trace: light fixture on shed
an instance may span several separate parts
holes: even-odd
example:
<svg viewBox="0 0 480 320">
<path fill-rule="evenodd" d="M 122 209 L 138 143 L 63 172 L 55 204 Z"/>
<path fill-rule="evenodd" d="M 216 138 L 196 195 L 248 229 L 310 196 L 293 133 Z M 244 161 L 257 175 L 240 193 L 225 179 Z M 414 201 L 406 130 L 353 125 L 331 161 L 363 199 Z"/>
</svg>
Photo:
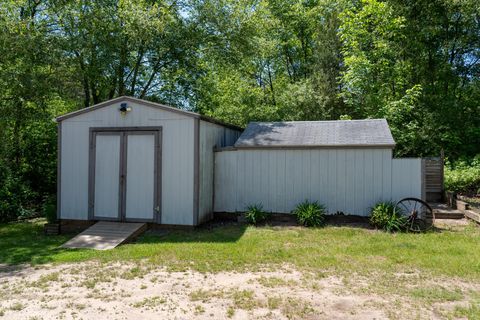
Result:
<svg viewBox="0 0 480 320">
<path fill-rule="evenodd" d="M 122 116 L 126 116 L 125 115 L 132 110 L 130 106 L 127 105 L 127 103 L 121 103 L 119 110 L 120 111 Z"/>
</svg>

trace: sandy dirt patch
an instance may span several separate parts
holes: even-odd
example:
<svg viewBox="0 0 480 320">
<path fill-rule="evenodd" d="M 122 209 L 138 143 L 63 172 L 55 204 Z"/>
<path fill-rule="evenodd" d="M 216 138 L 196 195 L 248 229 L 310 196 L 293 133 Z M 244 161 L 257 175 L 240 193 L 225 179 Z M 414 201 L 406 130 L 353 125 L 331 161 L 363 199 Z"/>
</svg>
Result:
<svg viewBox="0 0 480 320">
<path fill-rule="evenodd" d="M 2 319 L 235 319 L 329 319 L 333 317 L 344 319 L 372 319 L 403 318 L 407 315 L 419 318 L 442 318 L 445 311 L 454 308 L 456 304 L 466 304 L 466 295 L 462 293 L 480 289 L 478 284 L 461 284 L 460 293 L 447 301 L 432 301 L 428 299 L 422 303 L 409 303 L 411 288 L 416 289 L 421 280 L 424 287 L 434 286 L 436 282 L 431 279 L 424 280 L 416 274 L 402 275 L 391 275 L 390 281 L 398 280 L 404 288 L 398 291 L 394 284 L 377 283 L 379 279 L 387 279 L 381 276 L 377 279 L 352 275 L 346 277 L 323 273 L 302 272 L 286 267 L 276 271 L 254 272 L 229 272 L 206 274 L 192 271 L 180 272 L 170 272 L 145 264 L 103 264 L 89 262 L 69 265 L 14 268 L 4 268 L 0 273 L 0 314 Z M 403 290 L 409 293 L 402 295 Z"/>
</svg>

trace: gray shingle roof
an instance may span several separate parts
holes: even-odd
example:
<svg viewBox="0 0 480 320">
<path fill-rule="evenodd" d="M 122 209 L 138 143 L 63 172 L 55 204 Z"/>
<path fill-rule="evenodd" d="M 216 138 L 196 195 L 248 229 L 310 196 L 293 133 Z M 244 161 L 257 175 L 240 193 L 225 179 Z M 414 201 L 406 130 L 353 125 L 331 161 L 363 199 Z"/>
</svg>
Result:
<svg viewBox="0 0 480 320">
<path fill-rule="evenodd" d="M 395 142 L 391 134 L 387 121 L 384 119 L 368 119 L 364 120 L 313 121 L 273 122 L 254 122 L 250 123 L 234 145 L 238 148 L 276 148 L 327 147 L 366 147 L 370 146 L 394 148 Z"/>
</svg>

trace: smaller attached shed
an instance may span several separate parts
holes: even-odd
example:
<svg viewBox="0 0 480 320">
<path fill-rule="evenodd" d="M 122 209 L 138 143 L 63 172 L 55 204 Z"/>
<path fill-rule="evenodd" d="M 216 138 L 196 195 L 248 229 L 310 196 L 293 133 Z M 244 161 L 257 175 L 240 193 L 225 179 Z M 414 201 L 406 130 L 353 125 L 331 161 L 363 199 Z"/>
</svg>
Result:
<svg viewBox="0 0 480 320">
<path fill-rule="evenodd" d="M 215 196 L 214 211 L 219 212 L 231 212 L 244 211 L 249 204 L 262 204 L 265 210 L 278 213 L 290 213 L 297 204 L 307 199 L 325 204 L 330 213 L 341 213 L 368 216 L 371 207 L 378 201 L 397 200 L 406 197 L 424 198 L 422 159 L 392 159 L 392 152 L 395 144 L 386 119 L 369 119 L 365 120 L 250 123 L 232 148 L 216 151 Z"/>
<path fill-rule="evenodd" d="M 129 97 L 121 97 L 97 105 L 64 115 L 57 118 L 58 126 L 58 218 L 62 220 L 101 220 L 150 222 L 160 224 L 194 226 L 209 219 L 213 211 L 214 173 L 214 148 L 232 146 L 240 135 L 241 129 L 198 114 L 163 105 Z"/>
</svg>

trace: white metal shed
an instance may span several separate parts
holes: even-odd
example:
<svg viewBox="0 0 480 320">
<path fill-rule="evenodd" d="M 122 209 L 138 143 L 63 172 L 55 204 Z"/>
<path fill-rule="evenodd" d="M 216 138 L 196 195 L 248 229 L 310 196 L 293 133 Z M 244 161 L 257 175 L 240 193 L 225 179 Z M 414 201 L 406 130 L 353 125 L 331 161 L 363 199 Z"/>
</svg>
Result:
<svg viewBox="0 0 480 320">
<path fill-rule="evenodd" d="M 401 159 L 394 159 L 391 154 L 395 144 L 386 119 L 368 119 L 362 120 L 273 122 L 250 123 L 234 145 L 235 146 L 216 151 L 215 178 L 215 198 L 214 211 L 219 212 L 233 212 L 244 211 L 247 206 L 253 204 L 262 204 L 264 210 L 277 213 L 290 213 L 297 204 L 305 200 L 317 201 L 326 205 L 328 212 L 332 214 L 339 212 L 346 214 L 367 216 L 372 206 L 378 201 L 399 200 L 405 197 L 413 197 L 424 198 L 423 166 L 421 158 Z"/>
<path fill-rule="evenodd" d="M 163 105 L 129 97 L 120 97 L 115 99 L 67 114 L 61 116 L 56 119 L 58 123 L 58 219 L 63 220 L 104 220 L 149 222 L 161 224 L 195 226 L 209 219 L 213 211 L 214 165 L 214 148 L 232 146 L 240 135 L 241 129 L 198 114 Z"/>
</svg>

